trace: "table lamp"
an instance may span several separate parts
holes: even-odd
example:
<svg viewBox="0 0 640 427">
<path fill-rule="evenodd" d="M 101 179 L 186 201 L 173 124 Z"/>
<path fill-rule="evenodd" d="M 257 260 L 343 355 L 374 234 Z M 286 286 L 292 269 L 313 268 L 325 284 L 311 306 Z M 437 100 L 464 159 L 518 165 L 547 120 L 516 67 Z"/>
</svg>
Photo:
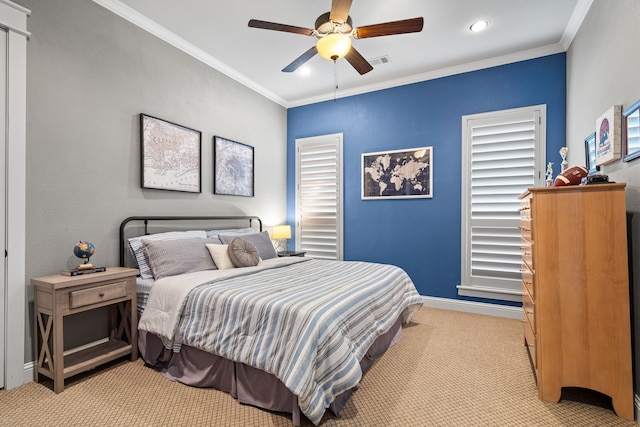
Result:
<svg viewBox="0 0 640 427">
<path fill-rule="evenodd" d="M 284 240 L 284 251 L 286 251 L 288 246 L 287 239 L 291 239 L 291 227 L 288 225 L 279 225 L 273 227 L 272 232 L 272 239 L 278 241 L 278 248 L 280 248 L 283 240 Z"/>
</svg>

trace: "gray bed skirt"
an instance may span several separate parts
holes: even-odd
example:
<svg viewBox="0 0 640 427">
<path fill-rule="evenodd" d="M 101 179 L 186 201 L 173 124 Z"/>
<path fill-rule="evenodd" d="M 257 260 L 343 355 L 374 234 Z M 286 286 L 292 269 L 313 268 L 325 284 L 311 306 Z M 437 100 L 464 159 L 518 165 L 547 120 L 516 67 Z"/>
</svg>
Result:
<svg viewBox="0 0 640 427">
<path fill-rule="evenodd" d="M 184 346 L 177 353 L 165 348 L 159 338 L 144 331 L 138 331 L 138 348 L 145 362 L 161 372 L 167 379 L 198 387 L 213 388 L 230 394 L 241 403 L 250 405 L 276 412 L 291 413 L 293 426 L 301 426 L 301 414 L 297 396 L 287 389 L 281 381 L 271 374 L 253 367 L 232 361 L 192 347 Z M 402 322 L 401 316 L 388 331 L 377 339 L 360 362 L 364 374 L 378 357 L 402 338 Z M 355 388 L 343 393 L 335 398 L 329 408 L 333 414 L 339 417 Z"/>
</svg>

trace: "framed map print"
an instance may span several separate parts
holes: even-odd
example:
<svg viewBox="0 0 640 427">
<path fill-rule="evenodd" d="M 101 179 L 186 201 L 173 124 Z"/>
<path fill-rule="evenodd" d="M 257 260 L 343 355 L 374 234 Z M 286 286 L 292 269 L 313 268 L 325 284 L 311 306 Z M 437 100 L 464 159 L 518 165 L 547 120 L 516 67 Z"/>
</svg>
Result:
<svg viewBox="0 0 640 427">
<path fill-rule="evenodd" d="M 433 154 L 432 147 L 415 148 L 362 154 L 362 199 L 423 198 L 432 198 L 432 176 Z"/>
<path fill-rule="evenodd" d="M 201 193 L 201 132 L 140 113 L 141 125 L 141 141 L 142 145 L 141 162 L 141 187 L 146 188 Z"/>
<path fill-rule="evenodd" d="M 219 136 L 214 136 L 214 194 L 246 196 L 250 197 L 254 197 L 254 148 L 248 145 L 223 138 Z"/>
</svg>

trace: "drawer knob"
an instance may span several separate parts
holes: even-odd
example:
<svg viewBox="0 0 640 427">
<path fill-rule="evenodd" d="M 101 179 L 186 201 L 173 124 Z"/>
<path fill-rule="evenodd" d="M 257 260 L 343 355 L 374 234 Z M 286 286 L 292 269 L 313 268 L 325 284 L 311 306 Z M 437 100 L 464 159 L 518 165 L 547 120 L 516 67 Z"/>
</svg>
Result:
<svg viewBox="0 0 640 427">
<path fill-rule="evenodd" d="M 105 294 L 102 290 L 99 294 L 100 297 L 104 297 Z"/>
</svg>

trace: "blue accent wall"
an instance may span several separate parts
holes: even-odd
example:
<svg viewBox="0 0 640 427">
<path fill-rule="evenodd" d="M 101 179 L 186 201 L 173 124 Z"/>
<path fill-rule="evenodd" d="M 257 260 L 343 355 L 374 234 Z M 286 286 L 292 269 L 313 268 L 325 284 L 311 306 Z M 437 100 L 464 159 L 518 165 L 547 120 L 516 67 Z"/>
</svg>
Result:
<svg viewBox="0 0 640 427">
<path fill-rule="evenodd" d="M 287 150 L 287 218 L 289 223 L 295 224 L 295 139 L 343 132 L 344 192 L 344 259 L 387 263 L 400 266 L 410 275 L 421 295 L 456 299 L 484 301 L 480 299 L 458 296 L 456 287 L 461 281 L 461 161 L 462 116 L 472 114 L 543 104 L 547 104 L 547 160 L 559 165 L 559 149 L 565 144 L 566 78 L 566 55 L 562 53 L 544 57 L 339 99 L 288 109 Z M 418 147 L 433 146 L 433 199 L 361 200 L 361 153 Z"/>
</svg>

